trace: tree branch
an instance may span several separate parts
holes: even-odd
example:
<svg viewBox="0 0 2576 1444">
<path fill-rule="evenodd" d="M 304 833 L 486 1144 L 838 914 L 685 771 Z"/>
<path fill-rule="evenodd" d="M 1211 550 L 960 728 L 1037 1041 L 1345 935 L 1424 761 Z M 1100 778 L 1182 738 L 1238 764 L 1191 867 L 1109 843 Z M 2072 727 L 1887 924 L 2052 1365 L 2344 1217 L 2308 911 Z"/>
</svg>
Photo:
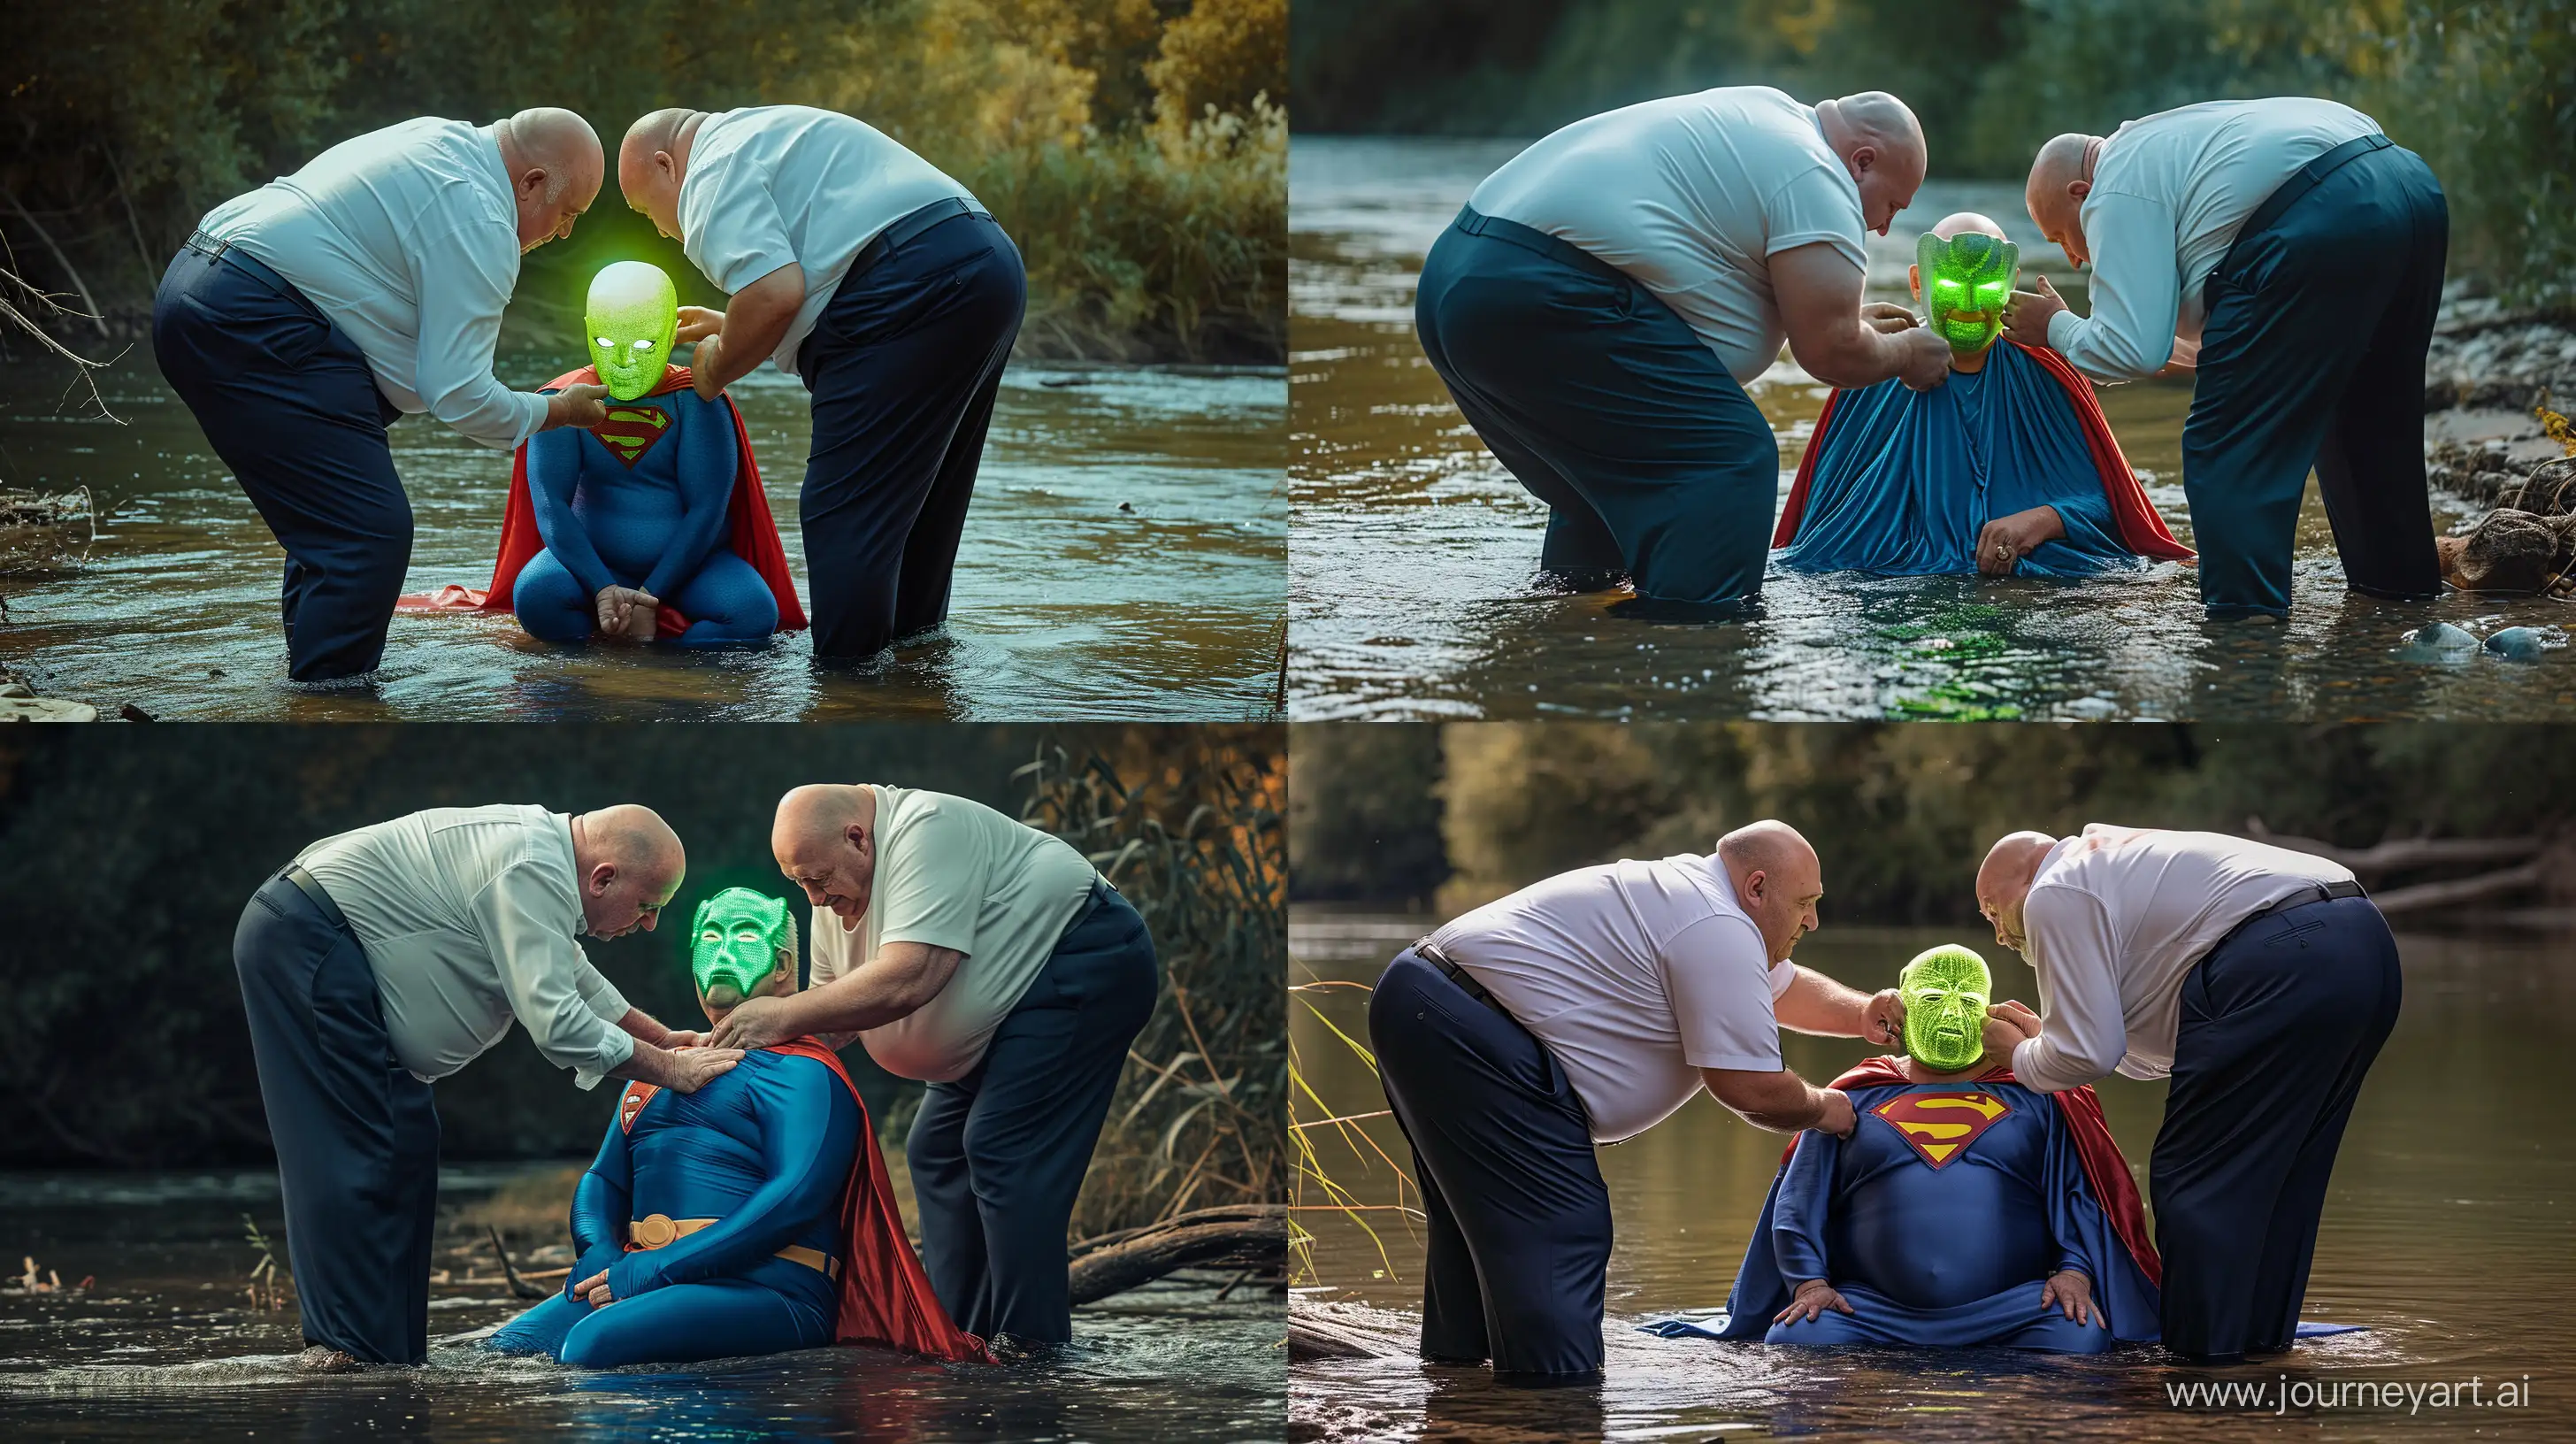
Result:
<svg viewBox="0 0 2576 1444">
<path fill-rule="evenodd" d="M 2540 851 L 2546 840 L 2538 837 L 2389 839 L 2364 849 L 2343 848 L 2320 840 L 2272 833 L 2258 816 L 2246 818 L 2247 833 L 2257 841 L 2332 860 L 2358 873 L 2379 874 L 2436 866 L 2493 863 L 2527 858 Z"/>
</svg>

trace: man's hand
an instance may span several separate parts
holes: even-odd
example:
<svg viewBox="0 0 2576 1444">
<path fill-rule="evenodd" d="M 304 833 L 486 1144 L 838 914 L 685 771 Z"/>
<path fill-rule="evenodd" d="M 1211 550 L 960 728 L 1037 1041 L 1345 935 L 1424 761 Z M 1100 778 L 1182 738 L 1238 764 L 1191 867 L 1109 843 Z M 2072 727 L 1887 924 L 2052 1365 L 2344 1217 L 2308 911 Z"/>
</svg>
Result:
<svg viewBox="0 0 2576 1444">
<path fill-rule="evenodd" d="M 680 306 L 677 311 L 678 320 L 673 344 L 694 344 L 721 333 L 725 320 L 725 313 L 720 310 L 694 306 Z"/>
<path fill-rule="evenodd" d="M 548 404 L 547 417 L 538 430 L 551 430 L 567 425 L 588 428 L 604 425 L 607 419 L 605 401 L 609 393 L 604 385 L 574 384 L 565 387 L 547 398 Z"/>
<path fill-rule="evenodd" d="M 1898 374 L 1907 387 L 1918 392 L 1927 392 L 1947 383 L 1953 351 L 1948 344 L 1928 328 L 1909 331 L 1894 339 L 1903 349 Z"/>
<path fill-rule="evenodd" d="M 1872 302 L 1863 304 L 1859 311 L 1863 322 L 1881 334 L 1893 334 L 1916 327 L 1921 322 L 1909 309 L 1901 305 L 1883 302 Z"/>
<path fill-rule="evenodd" d="M 669 1063 L 665 1070 L 665 1085 L 682 1094 L 693 1093 L 734 1067 L 743 1055 L 740 1050 L 722 1047 L 694 1047 L 667 1053 Z"/>
<path fill-rule="evenodd" d="M 1826 1089 L 1821 1091 L 1822 1114 L 1814 1127 L 1837 1138 L 1848 1138 L 1856 1129 L 1856 1113 L 1848 1095 L 1838 1089 Z"/>
<path fill-rule="evenodd" d="M 635 615 L 639 607 L 648 619 L 652 614 L 653 600 L 638 590 L 613 584 L 602 589 L 595 597 L 595 616 L 601 635 L 609 637 L 632 636 Z"/>
<path fill-rule="evenodd" d="M 2092 1302 L 2088 1277 L 2081 1272 L 2069 1269 L 2052 1274 L 2044 1285 L 2040 1301 L 2041 1312 L 2053 1306 L 2060 1308 L 2067 1319 L 2108 1329 L 2107 1318 L 2103 1317 Z"/>
<path fill-rule="evenodd" d="M 1790 1305 L 1775 1315 L 1774 1323 L 1814 1321 L 1829 1309 L 1851 1316 L 1854 1312 L 1845 1299 L 1824 1279 L 1812 1279 L 1800 1284 Z"/>
<path fill-rule="evenodd" d="M 1977 570 L 1988 576 L 2012 575 L 2018 564 L 2041 544 L 2064 536 L 2064 521 L 2053 507 L 2042 505 L 1991 520 L 1981 529 L 1976 546 Z"/>
<path fill-rule="evenodd" d="M 1893 1046 L 1901 1041 L 1906 1009 L 1900 991 L 1886 988 L 1873 995 L 1865 1005 L 1862 1016 L 1861 1036 L 1866 1041 Z"/>
<path fill-rule="evenodd" d="M 639 589 L 629 591 L 629 605 L 623 632 L 627 640 L 639 642 L 652 642 L 657 636 L 659 599 Z"/>
<path fill-rule="evenodd" d="M 799 1035 L 802 1030 L 793 1027 L 792 1011 L 783 1000 L 773 997 L 751 997 L 737 1005 L 715 1026 L 709 1037 L 715 1046 L 748 1050 L 767 1047 Z"/>
<path fill-rule="evenodd" d="M 722 365 L 723 343 L 720 335 L 710 335 L 699 341 L 692 357 L 692 389 L 702 400 L 713 402 L 723 392 L 725 381 L 718 375 L 718 368 Z"/>
<path fill-rule="evenodd" d="M 602 1308 L 616 1300 L 607 1283 L 608 1271 L 604 1269 L 598 1273 L 574 1285 L 572 1291 L 575 1296 L 585 1298 L 593 1308 Z"/>
<path fill-rule="evenodd" d="M 2008 1062 L 2012 1052 L 2022 1041 L 2039 1036 L 2042 1026 L 2037 1015 L 2018 1002 L 2008 1001 L 1991 1006 L 1981 1035 L 1987 1057 Z"/>
<path fill-rule="evenodd" d="M 658 1045 L 667 1049 L 694 1048 L 704 1046 L 708 1040 L 704 1032 L 685 1030 L 667 1030 L 664 1037 L 658 1041 Z"/>
<path fill-rule="evenodd" d="M 2015 291 L 2006 305 L 2004 320 L 2004 334 L 2008 339 L 2028 347 L 2047 349 L 2050 318 L 2069 309 L 2044 275 L 2036 279 L 2036 292 Z"/>
</svg>

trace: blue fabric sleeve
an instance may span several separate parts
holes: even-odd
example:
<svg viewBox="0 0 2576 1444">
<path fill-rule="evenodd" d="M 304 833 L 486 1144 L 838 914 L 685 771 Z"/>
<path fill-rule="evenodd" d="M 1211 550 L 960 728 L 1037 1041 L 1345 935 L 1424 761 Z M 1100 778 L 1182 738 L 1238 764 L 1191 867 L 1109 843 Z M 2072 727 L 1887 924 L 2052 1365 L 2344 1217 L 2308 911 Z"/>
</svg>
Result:
<svg viewBox="0 0 2576 1444">
<path fill-rule="evenodd" d="M 2104 1215 L 2084 1178 L 2080 1157 L 2062 1112 L 2052 1100 L 2041 1103 L 2047 1118 L 2047 1165 L 2043 1170 L 2043 1189 L 2046 1194 L 2052 1239 L 2059 1254 L 2056 1271 L 2073 1270 L 2085 1274 L 2089 1280 L 2099 1280 L 2100 1273 L 2085 1237 L 2106 1232 Z"/>
<path fill-rule="evenodd" d="M 1791 1291 L 1810 1279 L 1829 1279 L 1825 1232 L 1832 1201 L 1834 1176 L 1840 1153 L 1839 1140 L 1811 1129 L 1798 1135 L 1795 1151 L 1781 1179 L 1771 1226 L 1771 1239 L 1780 1279 Z"/>
<path fill-rule="evenodd" d="M 677 466 L 685 512 L 642 589 L 658 599 L 668 600 L 695 575 L 725 535 L 740 456 L 728 398 L 711 403 L 700 400 L 693 391 L 679 391 L 666 397 L 679 428 Z"/>
<path fill-rule="evenodd" d="M 567 426 L 537 434 L 527 444 L 527 477 L 538 530 L 547 548 L 593 598 L 615 581 L 600 558 L 572 506 L 583 464 L 581 441 L 584 434 L 579 428 Z"/>
<path fill-rule="evenodd" d="M 831 1210 L 847 1182 L 859 1140 L 859 1111 L 850 1091 L 818 1060 L 789 1057 L 787 1064 L 755 1080 L 765 1183 L 727 1217 L 664 1248 L 626 1254 L 609 1270 L 612 1295 L 621 1300 L 664 1286 L 739 1275 L 753 1263 L 787 1245 L 818 1216 Z"/>
<path fill-rule="evenodd" d="M 2127 548 L 2116 529 L 2107 499 L 2098 487 L 2090 487 L 2065 496 L 2053 498 L 2047 503 L 2057 512 L 2064 526 L 2063 542 L 2090 557 L 2126 555 Z"/>
<path fill-rule="evenodd" d="M 620 1123 L 623 1095 L 621 1090 L 620 1108 L 613 1110 L 607 1132 L 593 1163 L 577 1184 L 570 1213 L 570 1228 L 579 1259 L 565 1278 L 565 1292 L 623 1257 L 624 1230 L 631 1218 L 632 1163 L 626 1130 Z"/>
</svg>

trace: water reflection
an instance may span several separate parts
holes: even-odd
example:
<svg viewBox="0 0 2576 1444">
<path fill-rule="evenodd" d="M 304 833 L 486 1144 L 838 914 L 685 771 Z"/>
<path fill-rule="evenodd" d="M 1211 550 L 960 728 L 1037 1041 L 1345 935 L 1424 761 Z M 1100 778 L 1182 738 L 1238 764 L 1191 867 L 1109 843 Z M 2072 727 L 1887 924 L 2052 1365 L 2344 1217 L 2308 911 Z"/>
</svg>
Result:
<svg viewBox="0 0 2576 1444">
<path fill-rule="evenodd" d="M 1519 148 L 1519 142 L 1299 137 L 1291 153 L 1292 715 L 1299 719 L 1583 716 L 1792 720 L 1850 717 L 2538 719 L 2576 706 L 2576 649 L 2559 649 L 2528 665 L 2483 658 L 2455 668 L 2402 662 L 2389 655 L 2401 633 L 2437 616 L 2479 631 L 2561 621 L 2563 603 L 2451 597 L 2430 605 L 2395 605 L 2345 593 L 2321 503 L 2310 497 L 2298 531 L 2292 620 L 2285 626 L 2206 623 L 2191 569 L 2167 562 L 2138 577 L 2074 582 L 1772 574 L 1757 618 L 1742 623 L 1651 626 L 1606 614 L 1613 597 L 1553 595 L 1535 577 L 1545 512 L 1482 447 L 1421 355 L 1412 333 L 1412 289 L 1422 256 L 1480 178 Z M 1956 209 L 1980 209 L 2002 223 L 2037 270 L 2083 306 L 2081 280 L 2032 232 L 2015 185 L 1932 181 L 1869 251 L 1872 297 L 1902 300 L 1917 229 Z M 2181 539 L 2191 541 L 2180 480 L 2180 431 L 2191 393 L 2188 381 L 2127 384 L 2097 394 L 2151 500 Z M 1829 389 L 1782 362 L 1749 389 L 1780 437 L 1782 498 Z M 2451 527 L 2471 509 L 2437 496 L 2436 526 Z"/>
<path fill-rule="evenodd" d="M 2575 1431 L 2576 1252 L 2566 1247 L 2569 1210 L 2576 1207 L 2576 1123 L 2550 1101 L 2552 1070 L 2576 1042 L 2576 981 L 2563 938 L 2454 938 L 2403 936 L 2407 1006 L 2363 1093 L 2343 1145 L 2323 1222 L 2304 1316 L 2368 1326 L 2368 1332 L 2309 1342 L 2288 1358 L 2205 1372 L 2170 1367 L 2152 1348 L 2079 1359 L 2002 1351 L 1824 1353 L 1651 1337 L 1634 1330 L 1642 1318 L 1723 1303 L 1785 1140 L 1747 1127 L 1704 1097 L 1641 1138 L 1601 1151 L 1618 1237 L 1608 1276 L 1607 1368 L 1598 1389 L 1541 1391 L 1496 1388 L 1483 1370 L 1424 1366 L 1409 1358 L 1303 1362 L 1294 1368 L 1292 1420 L 1301 1437 L 1647 1438 L 1827 1434 L 1982 1440 L 2043 1427 L 2051 1438 L 2263 1437 L 2279 1422 L 2263 1412 L 2177 1416 L 2164 1401 L 2167 1383 L 2207 1378 L 2251 1380 L 2531 1380 L 2535 1402 L 2520 1411 L 2377 1413 L 2339 1421 L 2358 1435 L 2466 1433 L 2473 1425 L 2522 1438 Z M 1315 1239 L 1317 1298 L 1360 1307 L 1399 1338 L 1418 1327 L 1420 1233 L 1375 1212 L 1376 1241 L 1343 1214 L 1300 1213 Z M 1984 943 L 2000 996 L 2035 996 L 2028 967 L 1968 931 L 1831 927 L 1800 944 L 1798 959 L 1858 988 L 1890 986 L 1904 960 L 1938 941 Z M 1305 908 L 1292 915 L 1292 977 L 1371 981 L 1390 955 L 1438 920 Z M 1384 1109 L 1373 1074 L 1302 1007 L 1291 1024 L 1300 1068 L 1332 1116 Z M 2163 1085 L 2112 1079 L 2099 1087 L 2109 1125 L 2140 1180 L 2162 1109 Z M 1326 1139 L 1323 1166 L 1369 1204 L 1394 1203 L 1399 1187 L 1382 1162 Z M 1784 1036 L 1789 1066 L 1822 1080 L 1867 1054 L 1857 1041 Z M 1365 994 L 1337 989 L 1299 995 L 1364 1042 Z M 1411 1160 L 1389 1119 L 1358 1124 L 1409 1169 Z"/>
<path fill-rule="evenodd" d="M 0 660 L 48 694 L 173 717 L 316 720 L 1017 718 L 1238 719 L 1267 715 L 1275 689 L 1285 592 L 1284 381 L 1275 371 L 1012 368 L 1006 375 L 958 565 L 949 627 L 861 668 L 816 668 L 805 633 L 728 654 L 548 647 L 527 639 L 508 618 L 397 615 L 375 687 L 306 689 L 289 685 L 275 607 L 280 551 L 185 410 L 143 359 L 132 358 L 101 380 L 120 425 L 76 415 L 56 367 L 0 368 L 0 482 L 58 491 L 88 485 L 107 520 L 80 565 L 0 580 Z M 418 530 L 405 590 L 485 583 L 497 545 L 506 460 L 418 417 L 392 431 Z M 801 385 L 766 368 L 734 387 L 801 590 L 803 561 L 795 524 L 810 419 Z M 544 358 L 504 358 L 504 380 L 538 385 L 556 369 Z"/>
</svg>

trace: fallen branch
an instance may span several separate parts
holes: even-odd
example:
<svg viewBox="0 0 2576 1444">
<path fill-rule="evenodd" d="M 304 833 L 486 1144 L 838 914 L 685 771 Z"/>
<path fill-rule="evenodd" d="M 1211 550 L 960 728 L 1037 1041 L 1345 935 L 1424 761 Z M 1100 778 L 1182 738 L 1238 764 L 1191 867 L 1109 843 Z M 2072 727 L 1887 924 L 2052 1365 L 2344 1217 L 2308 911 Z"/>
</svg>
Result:
<svg viewBox="0 0 2576 1444">
<path fill-rule="evenodd" d="M 1285 1211 L 1279 1205 L 1246 1205 L 1188 1212 L 1159 1224 L 1084 1241 L 1073 1247 L 1070 1274 L 1070 1299 L 1077 1306 L 1116 1294 L 1184 1268 L 1229 1267 L 1275 1271 L 1284 1268 L 1286 1249 Z"/>
<path fill-rule="evenodd" d="M 2540 851 L 2546 840 L 2538 837 L 2388 839 L 2365 849 L 2344 848 L 2316 839 L 2271 833 L 2260 817 L 2248 817 L 2246 824 L 2248 835 L 2260 842 L 2332 860 L 2359 874 L 2380 874 L 2436 866 L 2494 863 L 2528 858 Z"/>
<path fill-rule="evenodd" d="M 69 279 L 87 310 L 78 313 L 91 320 L 103 338 L 110 334 L 102 313 L 84 280 L 60 247 L 12 191 L 0 186 L 0 199 L 5 199 L 48 250 Z M 58 311 L 70 309 L 57 306 Z"/>
<path fill-rule="evenodd" d="M 2383 914 L 2398 914 L 2458 906 L 2535 886 L 2543 879 L 2543 864 L 2537 860 L 2511 868 L 2448 881 L 2420 884 L 2371 894 L 2372 900 Z"/>
<path fill-rule="evenodd" d="M 525 1280 L 516 1269 L 496 1229 L 487 1224 L 487 1233 L 492 1247 L 499 1257 L 503 1272 L 513 1296 L 522 1299 L 543 1299 L 548 1294 Z"/>
<path fill-rule="evenodd" d="M 1419 1354 L 1418 1329 L 1409 1329 L 1403 1317 L 1358 1305 L 1334 1302 L 1307 1303 L 1300 1301 L 1290 1307 L 1288 1345 L 1290 1362 L 1338 1358 L 1399 1358 Z"/>
</svg>

